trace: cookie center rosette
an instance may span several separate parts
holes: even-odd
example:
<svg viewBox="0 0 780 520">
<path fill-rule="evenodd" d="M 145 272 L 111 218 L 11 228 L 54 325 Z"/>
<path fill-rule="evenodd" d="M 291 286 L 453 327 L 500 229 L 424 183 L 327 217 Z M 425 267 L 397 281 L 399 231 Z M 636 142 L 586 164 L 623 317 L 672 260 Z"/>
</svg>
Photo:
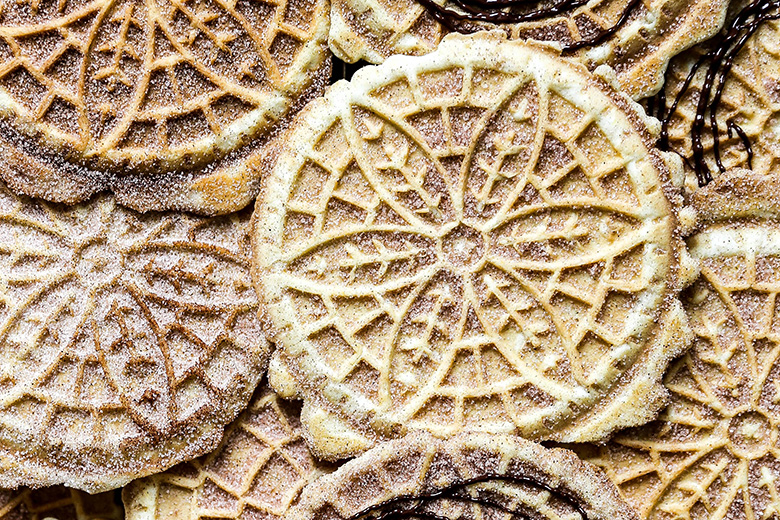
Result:
<svg viewBox="0 0 780 520">
<path fill-rule="evenodd" d="M 436 52 L 420 58 L 398 57 L 358 72 L 350 83 L 340 81 L 302 113 L 260 198 L 254 218 L 255 280 L 280 347 L 271 365 L 271 382 L 283 395 L 304 398 L 303 421 L 319 455 L 333 458 L 361 451 L 380 439 L 398 436 L 409 427 L 445 435 L 466 429 L 518 433 L 538 439 L 595 439 L 618 426 L 640 422 L 658 406 L 662 393 L 656 384 L 669 356 L 685 342 L 678 307 L 669 303 L 678 285 L 674 208 L 666 197 L 668 170 L 661 156 L 652 150 L 645 121 L 631 103 L 581 67 L 557 56 L 551 49 L 485 35 L 448 37 Z"/>
</svg>

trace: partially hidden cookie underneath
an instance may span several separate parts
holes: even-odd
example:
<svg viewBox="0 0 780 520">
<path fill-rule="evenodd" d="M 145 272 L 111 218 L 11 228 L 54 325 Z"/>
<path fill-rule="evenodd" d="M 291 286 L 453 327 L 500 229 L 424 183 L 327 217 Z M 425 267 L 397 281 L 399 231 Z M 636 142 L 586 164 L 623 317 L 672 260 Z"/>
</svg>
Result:
<svg viewBox="0 0 780 520">
<path fill-rule="evenodd" d="M 664 98 L 656 101 L 653 114 L 665 121 L 667 135 L 664 145 L 685 157 L 692 190 L 718 176 L 727 171 L 737 168 L 751 169 L 761 175 L 778 171 L 780 165 L 780 21 L 776 19 L 780 13 L 780 4 L 768 2 L 752 2 L 728 21 L 726 30 L 710 41 L 695 47 L 671 62 L 664 88 Z"/>
<path fill-rule="evenodd" d="M 285 518 L 289 520 L 315 520 L 424 519 L 499 518 L 511 520 L 524 518 L 555 519 L 627 520 L 636 518 L 636 513 L 620 499 L 616 489 L 600 471 L 579 459 L 571 452 L 560 449 L 547 449 L 537 444 L 510 435 L 462 434 L 444 441 L 429 434 L 415 433 L 403 439 L 382 444 L 305 488 L 299 503 Z"/>
<path fill-rule="evenodd" d="M 115 502 L 115 492 L 108 492 L 90 495 L 85 492 L 58 486 L 36 490 L 32 490 L 24 488 L 19 490 L 0 490 L 0 519 L 7 520 L 44 520 L 48 519 L 67 520 L 124 520 L 123 509 Z"/>
<path fill-rule="evenodd" d="M 123 495 L 127 520 L 195 520 L 206 518 L 279 520 L 296 503 L 304 486 L 316 478 L 332 470 L 331 466 L 314 459 L 303 439 L 299 418 L 300 406 L 280 399 L 264 384 L 258 391 L 249 406 L 226 430 L 224 438 L 218 448 L 209 454 L 190 462 L 184 463 L 165 472 L 135 481 L 124 488 Z"/>
<path fill-rule="evenodd" d="M 420 55 L 434 50 L 443 36 L 450 31 L 473 32 L 478 30 L 501 29 L 515 39 L 535 39 L 558 44 L 571 55 L 579 57 L 591 68 L 606 64 L 615 69 L 621 88 L 636 100 L 653 94 L 663 85 L 663 74 L 670 59 L 683 50 L 714 35 L 722 26 L 728 3 L 722 0 L 699 0 L 684 2 L 669 0 L 607 0 L 540 2 L 514 2 L 510 8 L 507 2 L 480 3 L 472 0 L 333 0 L 331 4 L 331 24 L 329 44 L 335 55 L 346 61 L 366 60 L 373 63 L 380 63 L 393 54 Z"/>
<path fill-rule="evenodd" d="M 182 213 L 137 213 L 120 206 L 106 194 L 85 205 L 64 207 L 17 196 L 0 185 L 0 482 L 4 487 L 66 485 L 93 492 L 119 487 L 132 479 L 160 471 L 213 449 L 220 441 L 224 427 L 245 407 L 266 367 L 269 346 L 257 318 L 257 300 L 251 285 L 249 258 L 250 212 L 206 219 Z"/>
<path fill-rule="evenodd" d="M 763 213 L 745 211 L 735 217 L 735 206 L 713 220 L 712 194 L 735 180 L 726 175 L 700 191 L 699 204 L 709 206 L 710 221 L 689 240 L 692 256 L 701 263 L 701 277 L 682 296 L 696 338 L 690 352 L 671 365 L 664 382 L 671 394 L 671 402 L 657 420 L 645 426 L 619 433 L 607 445 L 577 447 L 580 455 L 604 468 L 629 502 L 647 519 L 693 518 L 722 519 L 768 519 L 780 517 L 780 444 L 777 437 L 780 426 L 780 337 L 778 299 L 780 288 L 780 212 L 777 203 L 778 177 L 752 178 L 753 194 L 773 190 L 774 200 L 766 199 Z M 746 199 L 742 209 L 749 210 L 752 201 Z M 774 216 L 765 211 L 773 206 Z"/>
<path fill-rule="evenodd" d="M 447 37 L 437 51 L 422 57 L 394 57 L 381 66 L 362 69 L 349 82 L 339 82 L 301 114 L 257 205 L 254 220 L 255 282 L 278 345 L 269 369 L 271 385 L 284 396 L 304 399 L 303 423 L 317 455 L 330 459 L 355 455 L 383 439 L 399 437 L 408 429 L 423 429 L 443 435 L 469 430 L 517 433 L 535 439 L 599 439 L 618 427 L 645 423 L 664 403 L 660 378 L 668 362 L 688 341 L 686 323 L 675 297 L 680 280 L 674 209 L 664 192 L 673 193 L 664 161 L 651 147 L 652 140 L 638 109 L 582 68 L 544 48 L 484 35 Z"/>
<path fill-rule="evenodd" d="M 183 209 L 205 214 L 223 214 L 243 208 L 255 197 L 266 145 L 277 127 L 308 98 L 323 91 L 330 67 L 326 41 L 329 23 L 328 3 L 324 0 L 280 1 L 274 3 L 158 0 L 153 2 L 93 0 L 35 0 L 7 4 L 0 14 L 0 136 L 2 146 L 0 175 L 15 191 L 70 204 L 82 201 L 98 191 L 113 190 L 124 204 L 139 210 Z"/>
</svg>

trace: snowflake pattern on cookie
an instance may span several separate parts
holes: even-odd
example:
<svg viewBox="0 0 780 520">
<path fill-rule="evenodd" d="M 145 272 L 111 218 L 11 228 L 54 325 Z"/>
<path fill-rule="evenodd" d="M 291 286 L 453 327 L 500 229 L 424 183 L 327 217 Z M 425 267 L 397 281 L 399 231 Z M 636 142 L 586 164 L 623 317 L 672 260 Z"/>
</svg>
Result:
<svg viewBox="0 0 780 520">
<path fill-rule="evenodd" d="M 348 453 L 409 426 L 448 434 L 463 429 L 518 432 L 534 438 L 597 437 L 615 426 L 616 417 L 595 417 L 613 394 L 647 392 L 637 408 L 652 407 L 652 383 L 639 391 L 626 373 L 636 362 L 647 362 L 647 371 L 659 379 L 666 356 L 652 347 L 666 298 L 673 291 L 675 272 L 672 208 L 663 191 L 664 166 L 648 148 L 635 110 L 580 68 L 541 49 L 491 38 L 453 37 L 435 53 L 421 58 L 402 58 L 357 73 L 351 84 L 340 83 L 307 110 L 255 213 L 257 284 L 282 346 L 271 365 L 271 382 L 281 393 L 305 398 L 304 420 L 321 452 L 328 452 L 328 430 L 341 432 L 334 441 Z"/>
<path fill-rule="evenodd" d="M 780 289 L 780 230 L 776 221 L 739 221 L 714 224 L 691 240 L 692 254 L 701 261 L 701 277 L 683 296 L 696 337 L 692 350 L 671 367 L 664 383 L 671 393 L 671 403 L 657 420 L 644 427 L 618 434 L 607 446 L 584 448 L 581 452 L 587 459 L 604 468 L 626 497 L 646 519 L 705 518 L 714 520 L 735 519 L 772 519 L 780 516 L 780 362 L 778 296 Z"/>
<path fill-rule="evenodd" d="M 256 315 L 257 303 L 249 272 L 249 211 L 219 218 L 200 218 L 181 213 L 154 213 L 143 215 L 120 207 L 111 196 L 101 196 L 88 204 L 70 207 L 47 204 L 15 195 L 0 186 L 0 480 L 4 486 L 66 484 L 91 491 L 110 488 L 198 455 L 219 442 L 223 428 L 249 400 L 263 370 L 269 349 Z"/>
<path fill-rule="evenodd" d="M 322 30 L 322 6 L 314 2 L 271 2 L 203 0 L 159 0 L 144 2 L 136 0 L 32 0 L 28 2 L 4 0 L 0 7 L 0 108 L 12 117 L 11 124 L 18 132 L 40 135 L 43 140 L 79 160 L 93 159 L 93 164 L 113 166 L 128 164 L 166 169 L 187 166 L 230 150 L 265 129 L 285 113 L 296 94 L 307 84 L 305 72 L 321 58 L 316 37 Z"/>
</svg>

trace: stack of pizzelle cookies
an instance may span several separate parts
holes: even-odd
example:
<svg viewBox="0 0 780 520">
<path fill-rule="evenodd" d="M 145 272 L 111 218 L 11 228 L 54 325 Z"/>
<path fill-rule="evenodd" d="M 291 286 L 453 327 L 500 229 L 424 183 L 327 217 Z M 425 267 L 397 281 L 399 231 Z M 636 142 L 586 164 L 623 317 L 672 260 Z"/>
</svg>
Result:
<svg viewBox="0 0 780 520">
<path fill-rule="evenodd" d="M 367 520 L 729 518 L 780 518 L 780 339 L 775 308 L 780 276 L 780 178 L 780 1 L 488 0 L 124 1 L 34 0 L 0 7 L 0 459 L 0 519 L 209 519 Z M 348 79 L 328 82 L 333 55 L 347 62 L 365 60 Z"/>
</svg>

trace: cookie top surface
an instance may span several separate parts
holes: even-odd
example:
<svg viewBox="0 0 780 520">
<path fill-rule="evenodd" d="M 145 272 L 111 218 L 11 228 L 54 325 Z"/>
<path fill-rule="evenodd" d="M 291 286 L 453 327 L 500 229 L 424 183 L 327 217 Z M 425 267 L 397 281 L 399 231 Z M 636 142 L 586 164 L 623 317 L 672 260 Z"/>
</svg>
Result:
<svg viewBox="0 0 780 520">
<path fill-rule="evenodd" d="M 382 444 L 306 487 L 299 502 L 285 518 L 299 520 L 329 519 L 336 520 L 365 520 L 379 518 L 405 519 L 508 518 L 530 518 L 555 519 L 560 518 L 629 520 L 635 518 L 635 513 L 619 497 L 616 490 L 603 474 L 568 451 L 559 449 L 551 450 L 514 436 L 478 434 L 464 434 L 443 441 L 429 434 L 416 433 L 402 439 Z"/>
<path fill-rule="evenodd" d="M 690 240 L 691 254 L 701 263 L 701 278 L 682 295 L 696 339 L 690 352 L 672 365 L 664 381 L 671 394 L 671 403 L 657 420 L 643 427 L 620 433 L 604 447 L 582 451 L 587 459 L 603 467 L 644 518 L 654 519 L 706 517 L 715 520 L 730 518 L 771 518 L 780 514 L 780 443 L 777 436 L 780 425 L 780 335 L 778 331 L 778 292 L 780 288 L 780 211 L 772 218 L 760 214 L 711 222 Z M 777 178 L 766 179 L 776 190 Z M 712 183 L 703 192 L 711 191 Z"/>
<path fill-rule="evenodd" d="M 249 407 L 227 428 L 220 446 L 209 454 L 156 475 L 135 481 L 123 489 L 127 520 L 193 520 L 215 516 L 226 519 L 256 519 L 278 520 L 296 503 L 304 486 L 332 468 L 314 458 L 303 440 L 299 417 L 301 406 L 281 400 L 267 386 L 259 388 Z"/>
<path fill-rule="evenodd" d="M 110 196 L 101 196 L 89 204 L 71 207 L 51 205 L 15 195 L 0 186 L 0 479 L 5 487 L 64 484 L 93 492 L 120 486 L 134 478 L 157 472 L 216 447 L 224 428 L 247 403 L 264 370 L 269 350 L 256 315 L 257 300 L 251 285 L 249 258 L 250 212 L 210 219 L 171 213 L 140 214 L 120 207 Z"/>
<path fill-rule="evenodd" d="M 655 400 L 649 398 L 678 339 L 670 339 L 665 349 L 656 341 L 676 280 L 674 210 L 664 194 L 667 167 L 649 146 L 650 137 L 631 104 L 578 66 L 542 48 L 489 35 L 453 36 L 444 41 L 437 52 L 417 58 L 399 56 L 337 84 L 302 114 L 256 207 L 254 230 L 255 281 L 280 346 L 271 364 L 270 381 L 280 393 L 305 399 L 303 419 L 319 455 L 331 458 L 357 453 L 382 438 L 399 436 L 407 426 L 445 434 L 460 430 L 517 431 L 532 438 L 598 438 L 618 425 L 636 424 Z"/>
<path fill-rule="evenodd" d="M 543 2 L 515 2 L 513 7 L 481 6 L 469 0 L 333 0 L 331 14 L 332 21 L 329 39 L 331 48 L 337 56 L 348 61 L 365 60 L 377 64 L 393 54 L 419 55 L 432 51 L 448 31 L 473 32 L 477 30 L 501 28 L 514 38 L 554 42 L 582 58 L 592 68 L 605 63 L 616 70 L 622 89 L 636 100 L 655 93 L 663 84 L 663 74 L 670 58 L 686 48 L 715 34 L 722 25 L 728 2 L 721 0 L 699 0 L 688 2 L 677 2 L 669 0 L 606 0 Z M 485 22 L 479 19 L 504 20 L 500 23 Z"/>
<path fill-rule="evenodd" d="M 4 116 L 3 136 L 13 142 L 28 143 L 26 151 L 55 164 L 63 160 L 82 170 L 80 181 L 90 193 L 111 187 L 110 177 L 139 176 L 146 179 L 148 192 L 161 182 L 153 174 L 177 172 L 180 177 L 267 135 L 313 85 L 327 77 L 328 5 L 324 0 L 261 2 L 236 1 L 224 3 L 210 0 L 142 2 L 134 0 L 35 0 L 5 4 L 0 15 L 0 111 Z M 66 186 L 46 187 L 55 181 L 35 172 L 27 172 L 27 178 L 17 174 L 15 182 L 26 193 L 69 203 Z M 170 207 L 161 203 L 155 210 Z"/>
<path fill-rule="evenodd" d="M 35 490 L 24 488 L 17 490 L 0 490 L 0 518 L 10 520 L 44 520 L 48 519 L 75 520 L 124 520 L 123 510 L 115 501 L 115 492 L 109 492 L 90 495 L 84 492 L 59 486 Z"/>
<path fill-rule="evenodd" d="M 729 40 L 721 34 L 706 45 L 697 46 L 672 61 L 665 85 L 666 112 L 660 116 L 667 119 L 669 147 L 685 157 L 692 173 L 697 173 L 702 184 L 726 171 L 737 168 L 751 169 L 759 175 L 775 172 L 780 166 L 780 44 L 780 21 L 771 19 L 760 22 L 753 17 L 727 22 L 736 37 L 746 39 L 742 47 L 737 47 L 738 39 Z M 706 59 L 697 71 L 692 71 L 697 62 L 707 53 L 724 53 L 721 57 Z M 765 16 L 778 16 L 780 5 L 775 4 L 774 8 L 765 10 Z M 701 126 L 696 124 L 697 113 L 701 115 Z M 695 154 L 695 147 L 701 145 L 700 155 Z M 748 16 L 751 11 L 742 11 L 741 15 Z M 712 126 L 713 115 L 718 128 Z M 691 81 L 690 85 L 685 89 L 686 81 Z M 734 61 L 727 67 L 729 58 Z"/>
</svg>

